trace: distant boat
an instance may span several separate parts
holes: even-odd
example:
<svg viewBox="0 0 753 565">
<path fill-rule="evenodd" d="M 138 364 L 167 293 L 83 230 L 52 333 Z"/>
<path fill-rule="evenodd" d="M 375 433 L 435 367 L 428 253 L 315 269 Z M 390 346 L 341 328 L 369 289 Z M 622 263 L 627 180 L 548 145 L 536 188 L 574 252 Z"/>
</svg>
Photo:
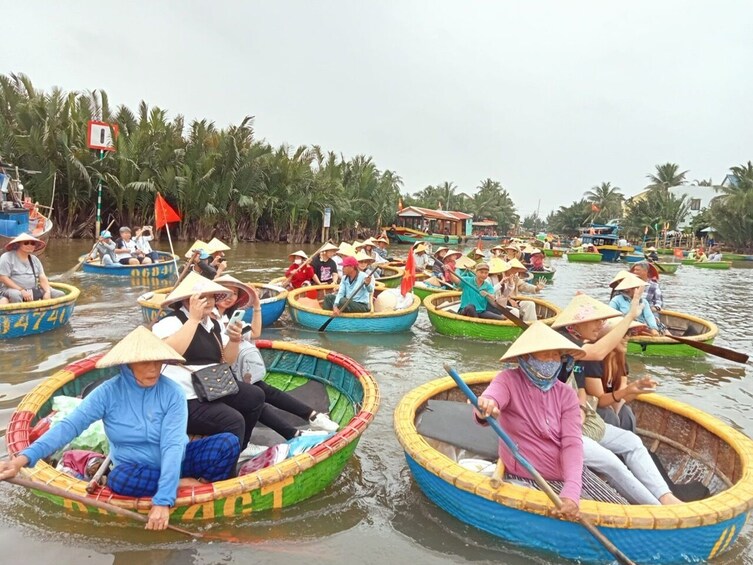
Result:
<svg viewBox="0 0 753 565">
<path fill-rule="evenodd" d="M 23 188 L 18 179 L 11 178 L 0 165 L 0 194 L 2 195 L 0 205 L 0 246 L 4 246 L 16 237 L 24 233 L 31 235 L 47 243 L 50 234 L 54 223 L 40 211 L 41 206 L 32 202 L 30 198 L 23 196 Z M 44 249 L 35 253 L 36 255 L 43 253 Z"/>
<path fill-rule="evenodd" d="M 611 224 L 591 224 L 589 227 L 581 228 L 580 238 L 584 246 L 589 244 L 594 245 L 602 256 L 601 260 L 607 262 L 618 262 L 624 254 L 632 254 L 635 248 L 631 245 L 623 246 L 619 246 L 619 226 Z"/>
</svg>

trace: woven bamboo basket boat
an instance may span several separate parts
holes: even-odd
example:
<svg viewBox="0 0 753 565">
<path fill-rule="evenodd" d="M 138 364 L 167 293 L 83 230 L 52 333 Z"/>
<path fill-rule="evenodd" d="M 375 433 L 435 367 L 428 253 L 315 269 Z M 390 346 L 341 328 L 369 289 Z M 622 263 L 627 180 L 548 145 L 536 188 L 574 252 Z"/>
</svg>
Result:
<svg viewBox="0 0 753 565">
<path fill-rule="evenodd" d="M 659 273 L 664 274 L 675 274 L 682 263 L 670 262 L 654 262 L 653 264 L 657 269 Z"/>
<path fill-rule="evenodd" d="M 419 298 L 414 295 L 413 303 L 409 308 L 379 312 L 357 313 L 346 313 L 334 318 L 332 322 L 326 327 L 326 332 L 346 332 L 387 333 L 408 331 L 416 321 L 421 302 Z M 313 301 L 308 302 L 300 300 L 309 292 L 316 291 L 319 295 L 319 301 L 323 298 L 325 291 L 336 291 L 337 285 L 321 285 L 304 287 L 288 292 L 288 306 L 291 317 L 295 323 L 307 328 L 317 330 L 332 316 L 332 312 L 313 305 Z M 375 297 L 386 289 L 378 282 L 375 291 Z"/>
<path fill-rule="evenodd" d="M 597 252 L 566 252 L 565 255 L 569 262 L 575 262 L 596 263 L 602 261 L 602 257 L 601 253 Z"/>
<path fill-rule="evenodd" d="M 753 441 L 715 418 L 686 404 L 652 394 L 631 403 L 638 421 L 638 432 L 647 447 L 659 457 L 673 481 L 700 480 L 713 495 L 705 500 L 668 506 L 624 505 L 581 500 L 581 513 L 637 564 L 670 564 L 706 561 L 727 552 L 734 544 L 753 505 Z M 425 437 L 417 432 L 417 418 L 430 399 L 465 402 L 465 398 L 450 378 L 441 378 L 427 383 L 406 394 L 395 409 L 394 422 L 397 437 L 404 449 L 408 466 L 417 484 L 429 499 L 457 519 L 517 545 L 585 563 L 611 563 L 615 559 L 581 525 L 552 517 L 553 506 L 544 492 L 504 482 L 498 489 L 493 488 L 489 477 L 464 468 L 449 454 L 457 454 L 457 446 Z M 464 379 L 478 395 L 495 376 L 494 372 L 463 374 Z M 462 457 L 475 457 L 473 453 L 466 453 Z"/>
<path fill-rule="evenodd" d="M 80 292 L 78 288 L 62 283 L 50 283 L 51 287 L 64 292 L 64 296 L 53 299 L 33 301 L 0 305 L 0 339 L 14 338 L 37 334 L 53 330 L 66 324 L 73 313 L 75 303 L 79 296 Z"/>
<path fill-rule="evenodd" d="M 380 401 L 377 382 L 361 365 L 341 354 L 315 347 L 275 341 L 258 340 L 257 345 L 267 366 L 266 383 L 288 391 L 313 380 L 325 384 L 330 403 L 330 417 L 342 427 L 336 434 L 309 451 L 250 474 L 195 487 L 180 488 L 171 515 L 173 520 L 207 520 L 290 506 L 314 495 L 327 487 L 341 472 L 354 451 L 362 434 L 374 418 Z M 59 395 L 77 396 L 87 384 L 112 373 L 114 369 L 95 369 L 95 363 L 102 355 L 96 355 L 69 365 L 36 387 L 23 399 L 12 416 L 7 429 L 6 440 L 9 454 L 15 455 L 28 446 L 31 428 L 36 421 L 50 412 L 53 397 Z M 34 468 L 21 470 L 22 475 L 33 481 L 52 485 L 82 496 L 105 501 L 124 508 L 146 513 L 151 505 L 151 499 L 120 496 L 105 488 L 88 496 L 85 482 L 58 471 L 41 460 Z M 40 495 L 70 510 L 100 514 L 105 512 L 52 495 L 35 491 Z"/>
<path fill-rule="evenodd" d="M 535 284 L 541 280 L 547 284 L 552 284 L 555 273 L 555 270 L 544 270 L 542 271 L 530 271 L 533 280 L 530 283 Z"/>
<path fill-rule="evenodd" d="M 707 261 L 703 262 L 693 262 L 692 265 L 697 268 L 717 270 L 729 270 L 732 265 L 732 261 Z"/>
<path fill-rule="evenodd" d="M 162 279 L 177 278 L 176 262 L 179 258 L 175 255 L 164 252 L 158 252 L 159 256 L 159 262 L 150 264 L 132 265 L 127 265 L 115 264 L 106 266 L 102 265 L 100 259 L 89 261 L 84 261 L 81 268 L 84 272 L 99 275 L 115 276 L 125 278 L 129 278 L 133 281 L 148 281 L 152 279 Z M 85 255 L 79 256 L 79 261 L 84 260 Z"/>
<path fill-rule="evenodd" d="M 442 288 L 436 287 L 426 286 L 419 283 L 415 284 L 412 290 L 413 293 L 423 302 L 426 297 L 438 294 L 443 292 L 447 292 L 449 288 L 443 287 Z"/>
<path fill-rule="evenodd" d="M 379 266 L 382 271 L 382 276 L 377 279 L 380 282 L 387 288 L 396 288 L 400 286 L 404 273 L 404 269 L 400 267 L 384 264 Z"/>
<path fill-rule="evenodd" d="M 457 314 L 457 307 L 460 301 L 461 291 L 447 291 L 428 296 L 424 301 L 432 325 L 440 334 L 494 341 L 513 341 L 523 330 L 509 320 L 496 320 L 470 317 Z M 537 319 L 550 325 L 561 311 L 559 307 L 551 303 L 538 298 L 526 296 L 518 299 L 532 301 L 536 304 Z"/>
<path fill-rule="evenodd" d="M 247 283 L 255 288 L 259 294 L 261 307 L 262 327 L 267 327 L 276 322 L 284 312 L 288 291 L 276 285 L 260 283 Z M 172 291 L 174 287 L 167 287 L 140 295 L 137 301 L 141 308 L 143 320 L 146 324 L 150 324 L 167 315 L 168 311 L 160 308 L 162 303 L 167 295 Z M 253 308 L 247 308 L 244 312 L 243 322 L 249 324 L 253 322 Z"/>
<path fill-rule="evenodd" d="M 544 255 L 548 257 L 562 257 L 565 250 L 563 249 L 554 248 L 548 249 L 544 248 L 543 251 Z"/>
<path fill-rule="evenodd" d="M 739 262 L 749 260 L 747 255 L 732 253 L 722 253 L 722 261 Z"/>
<path fill-rule="evenodd" d="M 688 314 L 666 310 L 662 310 L 658 315 L 658 321 L 665 325 L 670 333 L 690 340 L 707 343 L 712 343 L 719 332 L 718 327 L 713 322 Z M 704 356 L 704 352 L 693 347 L 664 336 L 657 336 L 638 335 L 629 337 L 628 346 L 628 352 L 633 353 L 654 356 Z"/>
</svg>

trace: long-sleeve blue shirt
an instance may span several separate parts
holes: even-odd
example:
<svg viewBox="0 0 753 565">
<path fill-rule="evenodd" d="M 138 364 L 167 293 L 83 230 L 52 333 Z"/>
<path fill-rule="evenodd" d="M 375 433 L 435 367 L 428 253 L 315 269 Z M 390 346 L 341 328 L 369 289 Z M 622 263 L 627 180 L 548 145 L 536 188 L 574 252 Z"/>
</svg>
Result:
<svg viewBox="0 0 753 565">
<path fill-rule="evenodd" d="M 345 276 L 341 280 L 335 300 L 334 305 L 341 305 L 341 300 L 345 300 L 353 295 L 354 290 L 359 287 L 366 277 L 364 272 L 359 272 L 355 279 L 351 280 L 349 277 Z M 370 284 L 363 284 L 355 295 L 351 301 L 360 303 L 369 304 L 369 295 L 374 289 L 374 276 L 372 275 Z"/>
<path fill-rule="evenodd" d="M 188 415 L 186 398 L 179 384 L 162 375 L 153 387 L 142 387 L 138 385 L 132 372 L 127 365 L 121 365 L 119 374 L 94 389 L 71 414 L 59 422 L 34 443 L 22 452 L 29 460 L 29 466 L 34 466 L 39 459 L 46 457 L 63 447 L 85 430 L 95 421 L 102 419 L 110 445 L 110 453 L 114 466 L 121 464 L 139 464 L 161 469 L 157 492 L 152 499 L 153 505 L 172 506 L 175 501 L 185 449 L 188 439 L 186 431 Z"/>
<path fill-rule="evenodd" d="M 640 304 L 642 308 L 639 316 L 635 319 L 636 321 L 647 325 L 650 329 L 659 331 L 658 324 L 649 304 L 645 298 L 641 298 Z M 625 315 L 630 312 L 631 304 L 631 298 L 621 293 L 614 296 L 608 305 Z"/>
</svg>

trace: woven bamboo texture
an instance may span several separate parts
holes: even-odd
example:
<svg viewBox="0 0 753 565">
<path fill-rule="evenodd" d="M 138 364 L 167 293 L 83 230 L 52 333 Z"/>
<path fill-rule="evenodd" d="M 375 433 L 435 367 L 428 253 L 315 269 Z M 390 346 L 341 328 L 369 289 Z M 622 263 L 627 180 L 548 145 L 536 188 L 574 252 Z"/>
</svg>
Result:
<svg viewBox="0 0 753 565">
<path fill-rule="evenodd" d="M 582 500 L 581 512 L 637 563 L 675 563 L 709 559 L 729 550 L 753 505 L 753 441 L 713 417 L 686 404 L 655 395 L 648 395 L 633 404 L 644 443 L 659 454 L 674 479 L 703 478 L 715 495 L 701 501 L 669 506 L 627 506 Z M 553 506 L 543 492 L 505 483 L 495 490 L 488 477 L 465 469 L 435 449 L 417 432 L 415 424 L 417 413 L 430 398 L 465 401 L 452 379 L 443 378 L 426 383 L 405 395 L 394 411 L 394 424 L 398 439 L 405 451 L 410 469 L 422 489 L 434 502 L 461 520 L 518 544 L 554 552 L 564 557 L 590 562 L 611 562 L 611 558 L 578 525 L 551 518 Z M 464 379 L 479 395 L 494 376 L 493 372 L 463 374 Z"/>
<path fill-rule="evenodd" d="M 391 333 L 409 330 L 416 321 L 421 300 L 415 295 L 412 305 L 406 309 L 380 312 L 356 313 L 345 313 L 338 316 L 327 326 L 326 331 L 331 332 Z M 320 293 L 334 290 L 337 285 L 320 285 L 299 288 L 288 292 L 288 305 L 291 316 L 294 322 L 304 327 L 317 330 L 332 316 L 332 312 L 324 309 L 311 307 L 302 303 L 298 299 L 305 296 L 307 292 L 316 291 Z"/>
<path fill-rule="evenodd" d="M 200 486 L 179 489 L 175 505 L 171 510 L 172 518 L 181 520 L 210 519 L 222 516 L 232 516 L 292 505 L 321 491 L 337 477 L 352 454 L 362 434 L 374 418 L 380 399 L 376 381 L 361 365 L 341 354 L 315 347 L 283 342 L 259 340 L 257 344 L 267 365 L 268 375 L 274 385 L 284 382 L 295 384 L 310 379 L 318 380 L 328 387 L 331 417 L 342 426 L 334 436 L 307 452 L 251 474 Z M 9 454 L 15 455 L 29 445 L 29 433 L 37 418 L 49 412 L 52 396 L 79 392 L 84 383 L 107 374 L 113 370 L 95 370 L 94 365 L 100 354 L 69 365 L 33 389 L 22 401 L 12 416 L 5 436 Z M 152 504 L 149 498 L 138 499 L 116 495 L 106 488 L 93 495 L 87 495 L 84 482 L 57 471 L 41 460 L 33 469 L 25 469 L 21 472 L 29 479 L 58 487 L 77 494 L 103 500 L 128 509 L 147 512 Z M 56 503 L 76 511 L 105 513 L 55 496 L 42 495 Z"/>
<path fill-rule="evenodd" d="M 130 278 L 134 280 L 165 279 L 177 277 L 176 265 L 173 259 L 178 260 L 177 256 L 164 252 L 158 252 L 160 257 L 160 262 L 146 265 L 119 265 L 104 266 L 98 261 L 84 261 L 82 265 L 82 270 L 87 273 L 101 275 L 113 276 Z M 83 255 L 79 257 L 79 261 L 84 260 L 85 256 Z"/>
<path fill-rule="evenodd" d="M 60 327 L 68 322 L 73 312 L 76 301 L 80 294 L 79 289 L 73 286 L 61 283 L 50 283 L 51 287 L 64 292 L 66 295 L 53 299 L 0 305 L 0 339 L 14 338 L 46 332 Z"/>
<path fill-rule="evenodd" d="M 468 317 L 442 309 L 443 305 L 459 301 L 462 292 L 456 291 L 446 291 L 433 294 L 424 299 L 424 305 L 428 311 L 430 322 L 439 333 L 445 335 L 474 338 L 492 341 L 513 341 L 523 330 L 507 319 L 497 320 Z M 561 310 L 558 306 L 538 298 L 526 296 L 518 299 L 523 300 L 529 300 L 535 303 L 538 319 L 548 325 L 552 323 Z"/>
<path fill-rule="evenodd" d="M 719 332 L 718 327 L 713 322 L 688 314 L 663 309 L 658 316 L 659 320 L 675 334 L 681 337 L 689 327 L 698 335 L 686 336 L 686 339 L 701 342 L 712 343 Z M 652 356 L 702 356 L 706 354 L 702 351 L 664 336 L 654 336 L 638 335 L 629 337 L 628 352 Z"/>
</svg>

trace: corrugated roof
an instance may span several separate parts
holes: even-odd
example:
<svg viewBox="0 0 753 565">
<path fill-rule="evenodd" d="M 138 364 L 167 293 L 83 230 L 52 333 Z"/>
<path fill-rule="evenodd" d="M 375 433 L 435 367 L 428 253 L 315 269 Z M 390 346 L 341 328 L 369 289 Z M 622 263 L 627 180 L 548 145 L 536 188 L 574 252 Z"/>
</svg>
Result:
<svg viewBox="0 0 753 565">
<path fill-rule="evenodd" d="M 413 216 L 417 213 L 426 218 L 451 221 L 458 221 L 472 218 L 472 215 L 457 211 L 452 211 L 436 210 L 415 206 L 408 206 L 398 213 L 398 216 Z"/>
</svg>

